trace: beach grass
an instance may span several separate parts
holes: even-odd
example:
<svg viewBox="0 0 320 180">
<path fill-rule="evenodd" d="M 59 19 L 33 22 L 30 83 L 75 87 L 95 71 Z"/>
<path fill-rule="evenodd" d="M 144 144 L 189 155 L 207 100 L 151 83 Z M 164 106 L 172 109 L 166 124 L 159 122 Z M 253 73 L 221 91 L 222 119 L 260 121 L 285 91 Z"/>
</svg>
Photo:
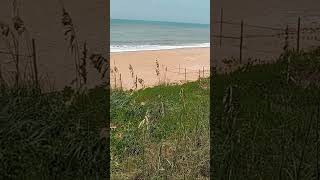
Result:
<svg viewBox="0 0 320 180">
<path fill-rule="evenodd" d="M 211 129 L 213 136 L 213 174 L 216 179 L 319 179 L 319 124 L 319 113 L 320 91 L 319 86 L 320 78 L 319 67 L 320 63 L 319 59 L 320 55 L 319 48 L 306 52 L 289 52 L 275 63 L 252 66 L 244 70 L 239 70 L 227 75 L 217 75 L 213 83 L 216 84 L 214 91 L 212 114 L 214 112 Z"/>
<path fill-rule="evenodd" d="M 183 85 L 174 85 L 170 86 L 162 85 L 133 92 L 112 91 L 111 96 L 111 174 L 112 179 L 184 179 L 208 179 L 209 173 L 209 151 L 210 147 L 209 136 L 209 79 L 202 79 L 198 81 L 187 83 Z"/>
<path fill-rule="evenodd" d="M 106 165 L 108 162 L 108 138 L 107 133 L 103 133 L 107 125 L 108 102 L 107 91 L 102 87 L 97 87 L 93 89 L 81 92 L 66 88 L 62 91 L 47 93 L 42 93 L 37 89 L 30 88 L 30 87 L 25 88 L 21 87 L 17 88 L 1 87 L 0 98 L 0 144 L 1 148 L 0 153 L 1 160 L 0 171 L 0 179 L 73 179 L 76 177 L 82 177 L 78 179 L 95 179 L 98 177 L 103 178 L 107 177 Z"/>
<path fill-rule="evenodd" d="M 217 84 L 213 90 L 215 95 L 211 98 L 214 117 L 211 121 L 211 132 L 214 138 L 212 146 L 213 153 L 214 177 L 221 179 L 316 179 L 320 171 L 319 166 L 319 65 L 320 50 L 316 49 L 308 52 L 291 52 L 274 64 L 264 64 L 247 67 L 228 74 L 215 75 L 213 83 Z M 78 91 L 67 88 L 59 92 L 44 93 L 30 87 L 10 87 L 2 86 L 1 91 L 0 122 L 1 164 L 0 173 L 2 179 L 30 179 L 45 178 L 71 179 L 76 176 L 91 179 L 106 176 L 105 167 L 108 162 L 107 145 L 108 134 L 105 130 L 109 105 L 108 91 L 102 86 L 90 90 Z M 111 179 L 208 179 L 209 174 L 210 128 L 209 124 L 210 102 L 209 78 L 180 85 L 165 85 L 133 91 L 112 90 L 110 99 L 111 143 Z"/>
<path fill-rule="evenodd" d="M 316 179 L 319 175 L 319 105 L 320 99 L 319 80 L 320 50 L 316 49 L 306 52 L 298 52 L 290 51 L 285 56 L 281 56 L 276 63 L 247 66 L 228 74 L 219 74 L 214 77 L 214 96 L 211 97 L 213 118 L 210 125 L 214 144 L 210 144 L 213 151 L 212 161 L 214 178 L 221 179 Z M 209 174 L 209 111 L 210 97 L 209 79 L 202 80 L 181 85 L 167 86 L 163 85 L 134 92 L 113 91 L 111 97 L 111 121 L 112 125 L 111 138 L 111 171 L 113 179 L 207 179 Z"/>
</svg>

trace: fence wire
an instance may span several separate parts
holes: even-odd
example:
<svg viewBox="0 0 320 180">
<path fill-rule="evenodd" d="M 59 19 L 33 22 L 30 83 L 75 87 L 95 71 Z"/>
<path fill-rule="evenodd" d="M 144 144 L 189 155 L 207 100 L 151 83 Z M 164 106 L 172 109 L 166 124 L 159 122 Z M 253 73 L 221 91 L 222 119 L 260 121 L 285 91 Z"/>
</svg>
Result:
<svg viewBox="0 0 320 180">
<path fill-rule="evenodd" d="M 274 55 L 282 52 L 285 42 L 287 41 L 292 49 L 292 47 L 299 50 L 307 48 L 317 44 L 320 40 L 320 23 L 311 22 L 311 25 L 303 21 L 302 17 L 297 17 L 298 21 L 295 27 L 292 26 L 288 27 L 287 25 L 283 26 L 280 25 L 274 26 L 247 23 L 243 20 L 235 21 L 226 20 L 222 18 L 218 21 L 213 22 L 219 25 L 215 27 L 219 30 L 211 37 L 215 38 L 213 47 L 218 50 L 218 55 L 213 57 L 217 59 L 224 59 L 228 56 L 234 57 L 236 52 L 240 61 L 246 56 L 253 57 L 260 53 Z"/>
</svg>

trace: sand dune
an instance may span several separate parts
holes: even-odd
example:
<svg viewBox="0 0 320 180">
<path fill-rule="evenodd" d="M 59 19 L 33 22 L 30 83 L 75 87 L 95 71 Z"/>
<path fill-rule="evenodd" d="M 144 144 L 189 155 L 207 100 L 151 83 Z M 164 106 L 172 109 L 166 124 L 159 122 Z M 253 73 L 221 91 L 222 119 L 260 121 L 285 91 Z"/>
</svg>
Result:
<svg viewBox="0 0 320 180">
<path fill-rule="evenodd" d="M 199 69 L 200 71 L 200 76 L 203 77 L 203 68 L 205 77 L 209 76 L 210 58 L 210 48 L 188 48 L 184 49 L 167 50 L 149 51 L 127 52 L 115 53 L 111 53 L 111 83 L 112 87 L 120 87 L 122 83 L 123 89 L 135 89 L 135 77 L 143 79 L 145 87 L 154 86 L 160 83 L 181 83 L 185 82 L 185 78 L 189 81 L 193 81 L 199 79 Z M 158 60 L 159 64 L 160 75 L 157 77 L 156 68 L 156 60 Z M 135 74 L 133 78 L 129 69 L 129 65 L 132 66 Z M 142 84 L 138 83 L 138 89 L 142 88 Z M 118 71 L 116 74 L 113 67 L 116 67 Z M 180 67 L 180 74 L 179 71 L 179 65 Z M 120 79 L 120 73 L 121 75 L 121 82 Z M 187 72 L 185 76 L 185 71 Z"/>
</svg>

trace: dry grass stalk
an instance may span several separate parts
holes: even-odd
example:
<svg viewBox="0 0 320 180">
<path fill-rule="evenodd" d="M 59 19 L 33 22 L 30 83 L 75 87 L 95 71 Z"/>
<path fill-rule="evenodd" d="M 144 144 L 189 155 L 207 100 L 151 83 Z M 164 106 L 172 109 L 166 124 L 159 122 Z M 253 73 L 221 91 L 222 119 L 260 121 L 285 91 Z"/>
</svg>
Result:
<svg viewBox="0 0 320 180">
<path fill-rule="evenodd" d="M 287 59 L 287 66 L 286 75 L 287 83 L 289 83 L 290 77 L 290 58 L 291 60 L 289 53 L 289 40 L 288 42 L 289 36 L 289 29 L 287 24 L 285 31 L 285 41 L 283 49 L 284 53 L 284 57 L 282 58 Z"/>
<path fill-rule="evenodd" d="M 136 74 L 135 83 L 134 81 L 135 89 L 139 88 L 138 87 L 138 78 Z"/>
<path fill-rule="evenodd" d="M 113 72 L 114 76 L 115 90 L 117 87 L 117 75 L 119 72 L 118 68 L 115 66 L 114 67 L 114 72 L 113 70 L 114 74 Z"/>
<path fill-rule="evenodd" d="M 35 87 L 38 88 L 39 88 L 39 83 L 38 72 L 37 61 L 36 48 L 35 39 L 32 39 L 32 52 L 33 62 L 34 78 L 33 76 Z"/>
<path fill-rule="evenodd" d="M 79 65 L 80 75 L 81 77 L 84 85 L 86 84 L 87 80 L 87 71 L 86 69 L 88 54 L 87 44 L 88 43 L 84 42 L 82 53 L 81 62 L 80 67 Z"/>
<path fill-rule="evenodd" d="M 114 76 L 114 88 L 117 89 L 117 77 L 115 73 Z"/>
<path fill-rule="evenodd" d="M 66 40 L 69 40 L 69 45 L 72 50 L 73 50 L 75 41 L 76 39 L 75 29 L 74 28 L 71 16 L 69 14 L 64 7 L 62 10 L 63 15 L 62 13 L 62 23 L 64 30 L 64 35 Z"/>
<path fill-rule="evenodd" d="M 15 29 L 16 31 L 18 27 L 15 27 L 15 28 L 13 31 L 8 24 L 4 23 L 0 23 L 1 35 L 3 36 L 1 36 L 6 44 L 6 47 L 13 60 L 13 61 L 15 64 L 16 71 L 15 78 L 15 82 L 17 87 L 19 83 L 20 72 L 19 63 L 19 42 L 17 37 L 14 32 Z"/>
<path fill-rule="evenodd" d="M 187 71 L 185 67 L 185 82 L 187 82 Z"/>
<path fill-rule="evenodd" d="M 1 88 L 5 86 L 5 81 L 2 74 L 2 67 L 0 63 L 0 86 Z"/>
<path fill-rule="evenodd" d="M 132 78 L 134 78 L 134 70 L 131 64 L 129 64 L 129 68 L 131 75 Z"/>
<path fill-rule="evenodd" d="M 167 84 L 167 65 L 165 68 L 165 84 Z"/>
<path fill-rule="evenodd" d="M 156 58 L 156 69 L 155 69 L 157 77 L 158 77 L 159 83 L 160 84 L 161 83 L 160 76 L 160 68 L 158 60 Z"/>
<path fill-rule="evenodd" d="M 229 58 L 231 59 L 224 58 L 226 59 L 222 59 L 222 62 L 224 65 L 226 73 L 230 72 L 230 70 L 231 72 L 233 67 L 234 69 L 237 65 L 239 61 L 235 58 L 233 57 Z"/>
<path fill-rule="evenodd" d="M 181 88 L 179 93 L 180 99 L 181 100 L 183 104 L 183 108 L 187 107 L 186 106 L 186 99 L 184 91 L 184 88 Z"/>
<path fill-rule="evenodd" d="M 26 30 L 26 28 L 22 19 L 20 18 L 22 17 L 17 16 L 16 15 L 13 19 L 14 28 L 18 34 L 18 35 L 22 35 Z"/>
<path fill-rule="evenodd" d="M 28 65 L 31 65 L 31 61 L 30 61 L 27 63 L 26 64 L 25 70 L 25 72 L 21 72 L 20 65 L 21 67 L 20 50 L 21 47 L 20 42 L 20 36 L 21 38 L 24 34 L 26 36 L 27 29 L 24 22 L 21 17 L 19 11 L 20 4 L 21 2 L 17 0 L 14 0 L 13 3 L 13 19 L 12 17 L 13 29 L 15 30 L 17 37 L 16 39 L 13 39 L 15 46 L 14 44 L 15 53 L 15 57 L 16 75 L 16 84 L 18 85 L 21 78 L 22 77 L 20 77 L 22 73 L 24 74 L 24 80 L 26 80 L 28 81 L 27 73 Z M 30 39 L 28 42 L 27 38 L 25 38 L 28 47 L 28 44 L 30 48 Z M 31 71 L 32 73 L 32 66 L 30 66 Z"/>
<path fill-rule="evenodd" d="M 121 72 L 119 76 L 120 86 L 121 91 L 123 89 L 122 84 L 122 79 Z"/>
<path fill-rule="evenodd" d="M 7 51 L 8 49 L 8 54 L 12 56 L 12 59 L 15 59 L 15 49 L 13 49 L 11 44 L 11 40 L 14 48 L 16 47 L 16 45 L 17 39 L 13 31 L 8 24 L 1 22 L 0 23 L 0 28 L 1 38 L 5 44 Z"/>
<path fill-rule="evenodd" d="M 4 37 L 8 37 L 10 32 L 10 28 L 9 25 L 2 22 L 0 22 L 0 31 L 2 36 Z"/>
<path fill-rule="evenodd" d="M 136 83 L 137 85 L 136 80 L 134 70 L 132 65 L 130 64 L 129 63 L 129 68 L 131 76 L 133 83 L 133 87 L 136 87 Z"/>
<path fill-rule="evenodd" d="M 93 64 L 95 69 L 101 74 L 101 79 L 104 79 L 108 73 L 109 67 L 109 65 L 107 59 L 100 54 L 92 54 L 89 59 L 91 60 L 92 64 Z M 118 69 L 115 67 L 114 71 L 117 73 Z"/>
<path fill-rule="evenodd" d="M 142 78 L 138 78 L 138 80 L 139 84 L 143 87 L 141 88 L 145 88 L 145 84 L 143 79 Z"/>
<path fill-rule="evenodd" d="M 205 70 L 203 66 L 203 79 L 205 76 Z"/>
<path fill-rule="evenodd" d="M 20 60 L 20 56 L 19 52 L 20 48 L 20 38 L 27 30 L 26 26 L 25 26 L 24 22 L 19 14 L 19 7 L 18 2 L 17 0 L 13 0 L 12 3 L 13 10 L 12 11 L 12 20 L 13 28 L 11 28 L 8 24 L 1 22 L 0 23 L 0 38 L 4 40 L 1 42 L 5 42 L 6 50 L 9 51 L 4 53 L 7 54 L 11 56 L 12 60 L 15 65 L 16 72 L 15 73 L 15 82 L 16 86 L 19 86 L 19 82 L 21 78 L 21 71 L 20 67 L 21 65 Z M 29 69 L 26 66 L 25 70 Z M 28 43 L 27 38 L 26 41 Z M 28 62 L 31 63 L 31 61 Z"/>
<path fill-rule="evenodd" d="M 117 73 L 119 72 L 117 67 L 115 66 L 114 68 L 114 72 Z"/>
<path fill-rule="evenodd" d="M 68 46 L 72 53 L 74 57 L 75 67 L 75 72 L 76 77 L 75 78 L 75 82 L 77 83 L 77 87 L 79 87 L 80 82 L 79 76 L 81 76 L 80 73 L 79 66 L 80 62 L 79 53 L 79 47 L 78 42 L 76 36 L 76 34 L 72 19 L 70 15 L 63 6 L 62 9 L 62 18 L 61 20 L 63 27 L 64 32 L 65 40 L 68 41 Z"/>
</svg>

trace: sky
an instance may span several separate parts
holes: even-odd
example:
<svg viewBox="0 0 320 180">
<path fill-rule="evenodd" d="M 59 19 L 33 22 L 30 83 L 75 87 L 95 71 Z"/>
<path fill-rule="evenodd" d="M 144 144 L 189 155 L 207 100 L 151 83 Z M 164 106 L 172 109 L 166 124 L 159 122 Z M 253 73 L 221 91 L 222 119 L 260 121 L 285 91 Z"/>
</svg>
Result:
<svg viewBox="0 0 320 180">
<path fill-rule="evenodd" d="M 210 20 L 210 0 L 111 0 L 111 19 L 124 19 L 145 20 L 160 21 L 177 22 L 198 23 L 205 24 L 209 24 Z"/>
</svg>

